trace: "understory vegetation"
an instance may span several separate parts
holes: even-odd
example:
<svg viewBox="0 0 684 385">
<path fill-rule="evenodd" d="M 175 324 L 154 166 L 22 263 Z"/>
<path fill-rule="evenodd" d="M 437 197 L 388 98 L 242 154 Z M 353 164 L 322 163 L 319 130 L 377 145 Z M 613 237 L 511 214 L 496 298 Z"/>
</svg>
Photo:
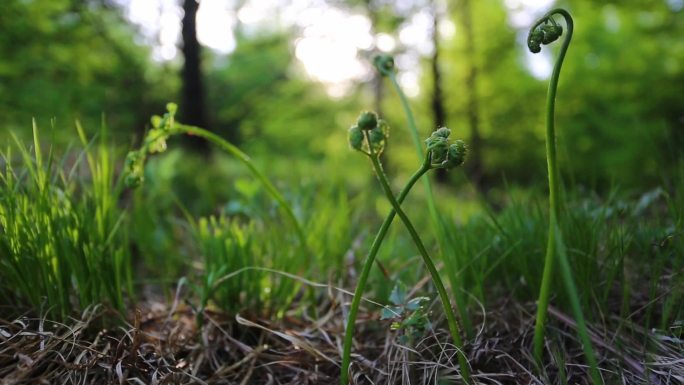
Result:
<svg viewBox="0 0 684 385">
<path fill-rule="evenodd" d="M 248 29 L 236 31 L 237 49 L 225 58 L 212 57 L 210 93 L 227 92 L 227 100 L 210 96 L 211 120 L 182 103 L 166 102 L 178 87 L 162 67 L 150 64 L 121 36 L 132 34 L 114 10 L 122 4 L 53 1 L 54 11 L 11 0 L 6 11 L 33 17 L 40 25 L 13 23 L 15 36 L 59 36 L 62 28 L 73 29 L 54 49 L 86 50 L 74 36 L 88 35 L 89 21 L 118 20 L 120 28 L 100 27 L 94 53 L 118 47 L 113 54 L 74 70 L 75 103 L 87 106 L 84 124 L 43 123 L 34 119 L 28 130 L 12 120 L 0 143 L 0 385 L 44 383 L 85 384 L 644 384 L 684 384 L 684 149 L 680 147 L 683 116 L 673 85 L 684 73 L 673 58 L 659 79 L 661 100 L 642 97 L 647 87 L 628 76 L 621 89 L 608 76 L 603 89 L 585 93 L 584 76 L 615 74 L 588 45 L 596 38 L 602 47 L 618 47 L 609 35 L 624 28 L 627 36 L 651 25 L 645 15 L 637 25 L 613 26 L 621 14 L 614 6 L 604 6 L 605 24 L 587 4 L 575 6 L 578 18 L 558 7 L 530 23 L 524 49 L 552 61 L 545 100 L 542 84 L 520 68 L 501 70 L 514 56 L 502 46 L 523 50 L 510 29 L 497 44 L 475 38 L 500 27 L 481 24 L 473 29 L 470 11 L 492 20 L 503 17 L 494 4 L 459 2 L 455 14 L 466 32 L 445 52 L 472 63 L 438 73 L 438 2 L 416 3 L 434 10 L 431 98 L 406 95 L 405 51 L 394 56 L 375 48 L 363 54 L 370 73 L 347 96 L 329 97 L 320 86 L 293 75 L 288 34 L 251 36 Z M 129 69 L 130 100 L 116 103 L 122 116 L 101 115 L 99 127 L 88 110 L 108 100 L 107 83 L 117 78 L 104 60 Z M 405 20 L 388 16 L 401 10 L 370 5 L 367 10 L 376 12 L 373 27 L 397 30 Z M 57 87 L 41 96 L 62 113 L 70 108 Z M 681 28 L 673 3 L 659 13 L 668 28 Z M 644 98 L 642 105 L 622 107 L 624 93 Z M 78 16 L 52 25 L 49 18 L 66 10 Z M 82 89 L 77 83 L 100 74 L 103 83 Z M 0 78 L 25 68 L 0 63 Z M 18 92 L 15 103 L 32 109 L 37 105 Z M 440 84 L 460 84 L 444 91 L 454 105 L 443 104 Z M 56 74 L 46 68 L 36 76 L 36 85 Z M 183 1 L 183 12 L 197 12 L 198 2 Z M 2 93 L 0 115 L 14 103 Z M 0 39 L 0 53 L 7 52 L 12 35 Z M 21 108 L 6 116 L 24 117 Z M 0 11 L 0 23 L 13 21 Z M 434 118 L 424 110 L 429 99 Z"/>
<path fill-rule="evenodd" d="M 119 338 L 130 354 L 141 354 L 152 347 L 140 345 L 141 330 L 133 309 L 154 309 L 159 324 L 147 328 L 171 334 L 182 332 L 168 325 L 182 323 L 188 347 L 177 341 L 171 350 L 195 355 L 244 337 L 283 345 L 282 355 L 293 346 L 313 362 L 340 359 L 334 340 L 341 341 L 344 319 L 363 256 L 388 205 L 382 203 L 380 189 L 358 188 L 346 181 L 346 170 L 318 164 L 325 173 L 307 173 L 294 167 L 278 184 L 304 230 L 308 252 L 303 254 L 296 231 L 272 197 L 233 159 L 215 153 L 208 168 L 205 159 L 177 152 L 150 159 L 143 184 L 138 190 L 123 189 L 123 153 L 111 152 L 106 131 L 61 153 L 42 145 L 40 130 L 36 130 L 35 143 L 16 142 L 3 151 L 0 281 L 5 313 L 19 318 L 2 322 L 3 346 L 27 350 L 42 333 L 37 328 L 55 321 L 63 342 L 70 338 L 83 338 L 87 326 L 130 324 L 133 330 Z M 681 357 L 684 245 L 682 224 L 684 209 L 684 164 L 659 187 L 642 193 L 614 189 L 602 195 L 572 184 L 564 188 L 560 228 L 604 382 L 627 381 L 673 383 L 681 376 Z M 449 291 L 466 299 L 459 317 L 466 355 L 473 379 L 519 378 L 522 373 L 543 382 L 573 383 L 587 379 L 568 296 L 560 278 L 553 279 L 550 314 L 542 366 L 537 373 L 531 349 L 534 303 L 541 280 L 548 213 L 543 187 L 520 189 L 511 186 L 505 200 L 465 219 L 455 203 L 476 197 L 455 197 L 437 186 L 435 200 L 443 218 L 445 241 L 439 248 L 428 218 L 423 215 L 424 197 L 408 197 L 403 205 L 420 230 L 441 271 L 450 263 Z M 363 297 L 352 374 L 366 378 L 461 378 L 443 331 L 443 315 L 434 290 L 404 228 L 395 224 L 389 230 Z M 207 216 L 195 216 L 188 207 L 192 203 L 169 187 L 187 180 L 209 192 L 221 183 L 229 199 Z M 93 360 L 121 359 L 130 376 L 149 379 L 149 374 L 134 363 L 144 358 L 117 356 L 102 345 L 101 355 L 91 352 Z M 363 362 L 381 357 L 422 365 L 365 367 Z M 159 369 L 181 381 L 192 381 L 192 375 L 170 369 L 181 362 L 177 359 Z M 251 349 L 234 356 L 265 364 L 275 356 L 260 357 Z M 312 367 L 302 370 L 319 379 L 337 375 L 334 363 L 323 373 Z M 49 374 L 49 370 L 19 361 L 19 372 Z M 243 320 L 224 338 L 218 321 Z M 509 355 L 511 372 L 497 374 L 500 354 Z M 207 374 L 222 367 L 216 362 L 193 368 Z M 16 358 L 0 354 L 5 372 Z M 269 371 L 251 375 L 252 381 L 267 380 Z M 82 311 L 85 318 L 72 330 L 72 320 Z M 55 354 L 67 347 L 54 340 Z M 203 182 L 196 173 L 199 168 L 209 176 Z M 307 321 L 323 329 L 309 329 Z M 297 330 L 283 334 L 281 327 Z"/>
</svg>

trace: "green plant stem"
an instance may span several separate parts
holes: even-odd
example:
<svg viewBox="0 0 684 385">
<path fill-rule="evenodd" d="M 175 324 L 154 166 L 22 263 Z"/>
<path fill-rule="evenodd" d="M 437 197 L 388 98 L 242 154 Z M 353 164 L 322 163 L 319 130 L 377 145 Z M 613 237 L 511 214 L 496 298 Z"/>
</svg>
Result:
<svg viewBox="0 0 684 385">
<path fill-rule="evenodd" d="M 376 256 L 390 226 L 396 215 L 396 210 L 392 209 L 383 222 L 375 237 L 365 260 L 354 294 L 348 315 L 343 344 L 340 385 L 348 385 L 348 373 L 351 360 L 351 352 L 355 323 L 360 305 L 361 299 L 365 290 L 370 271 L 375 260 Z M 431 168 L 428 160 L 426 160 L 418 171 L 413 174 L 397 198 L 397 202 L 401 204 L 417 181 Z"/>
<path fill-rule="evenodd" d="M 461 375 L 466 383 L 470 383 L 468 364 L 467 359 L 463 351 L 463 344 L 460 335 L 460 331 L 447 293 L 438 271 L 413 225 L 395 198 L 378 158 L 375 154 L 371 153 L 370 158 L 386 196 L 409 232 L 429 272 L 437 290 L 444 309 L 449 329 L 453 339 L 455 346 L 458 351 L 458 358 L 461 369 Z"/>
<path fill-rule="evenodd" d="M 548 89 L 546 108 L 546 146 L 549 189 L 549 211 L 550 219 L 546 253 L 539 297 L 537 305 L 537 311 L 533 343 L 535 358 L 539 364 L 542 358 L 544 341 L 544 332 L 550 296 L 550 288 L 553 274 L 556 252 L 555 229 L 557 225 L 557 217 L 559 213 L 559 190 L 558 169 L 556 159 L 556 143 L 554 119 L 555 109 L 555 100 L 561 67 L 572 37 L 573 29 L 572 19 L 566 11 L 558 9 L 554 9 L 542 17 L 531 29 L 533 30 L 557 13 L 561 14 L 565 18 L 567 25 L 567 30 L 557 59 L 554 66 Z"/>
<path fill-rule="evenodd" d="M 386 73 L 399 97 L 408 123 L 410 133 L 418 155 L 421 159 L 425 157 L 425 153 L 423 149 L 423 144 L 420 139 L 416 123 L 407 98 L 400 86 L 398 82 L 394 71 L 388 71 Z M 473 335 L 473 328 L 467 313 L 465 298 L 455 283 L 457 274 L 456 269 L 451 262 L 449 258 L 445 258 L 445 266 L 448 274 L 451 281 L 452 291 L 456 300 L 456 305 L 462 320 L 466 336 L 470 339 Z M 438 211 L 431 184 L 429 178 L 425 178 L 423 182 L 426 194 L 428 209 L 432 220 L 432 224 L 437 236 L 440 248 L 443 252 L 445 249 L 445 236 L 441 218 Z"/>
<path fill-rule="evenodd" d="M 557 226 L 554 230 L 556 243 L 563 282 L 570 299 L 571 305 L 577 324 L 578 331 L 586 358 L 590 368 L 590 375 L 594 384 L 602 384 L 601 376 L 598 370 L 598 365 L 581 307 L 579 296 L 573 277 L 571 269 L 560 230 Z"/>
<path fill-rule="evenodd" d="M 549 210 L 550 214 L 547 246 L 536 317 L 533 343 L 535 359 L 540 366 L 542 362 L 544 339 L 544 332 L 550 296 L 550 288 L 553 277 L 554 264 L 557 254 L 561 264 L 561 272 L 567 293 L 570 297 L 572 307 L 578 322 L 579 333 L 582 340 L 594 383 L 601 383 L 596 362 L 579 301 L 579 297 L 572 277 L 572 273 L 562 242 L 561 233 L 558 227 L 558 218 L 560 211 L 559 192 L 559 173 L 557 164 L 555 127 L 554 123 L 556 93 L 562 65 L 572 37 L 574 25 L 572 18 L 568 12 L 562 9 L 554 9 L 547 13 L 531 28 L 531 32 L 557 14 L 561 15 L 566 21 L 567 29 L 549 84 L 546 108 L 546 145 L 549 188 Z"/>
<path fill-rule="evenodd" d="M 198 127 L 175 123 L 173 128 L 187 134 L 195 135 L 211 142 L 234 156 L 244 164 L 256 178 L 260 181 L 272 198 L 276 200 L 294 226 L 302 248 L 306 252 L 308 252 L 306 237 L 299 221 L 296 217 L 290 205 L 265 175 L 255 166 L 250 157 L 234 145 L 217 135 L 207 130 Z"/>
<path fill-rule="evenodd" d="M 417 232 L 409 219 L 394 196 L 379 159 L 379 154 L 376 154 L 371 143 L 368 132 L 364 132 L 365 139 L 368 144 L 370 151 L 369 157 L 387 198 L 409 232 L 431 276 L 432 280 L 436 287 L 445 312 L 449 329 L 458 353 L 459 366 L 461 366 L 461 373 L 463 378 L 466 383 L 470 383 L 468 364 L 467 359 L 463 351 L 463 344 L 461 340 L 458 324 L 445 288 L 438 271 L 435 266 Z M 430 157 L 426 157 L 425 162 L 430 162 Z"/>
<path fill-rule="evenodd" d="M 409 127 L 409 131 L 411 135 L 413 141 L 416 148 L 416 151 L 420 159 L 424 158 L 425 152 L 423 148 L 423 144 L 420 139 L 414 117 L 407 98 L 405 94 L 401 88 L 397 80 L 395 72 L 391 71 L 386 73 L 391 82 L 400 99 L 404 112 L 406 116 Z"/>
<path fill-rule="evenodd" d="M 407 98 L 400 86 L 397 80 L 396 75 L 392 70 L 387 75 L 399 97 L 408 123 L 410 133 L 415 146 L 417 155 L 422 160 L 425 156 L 425 152 L 423 149 L 423 144 L 420 138 L 415 120 Z M 423 182 L 426 192 L 429 211 L 434 223 L 433 223 L 438 232 L 441 232 L 441 226 L 439 226 L 440 221 L 431 185 L 429 178 L 425 178 Z"/>
</svg>

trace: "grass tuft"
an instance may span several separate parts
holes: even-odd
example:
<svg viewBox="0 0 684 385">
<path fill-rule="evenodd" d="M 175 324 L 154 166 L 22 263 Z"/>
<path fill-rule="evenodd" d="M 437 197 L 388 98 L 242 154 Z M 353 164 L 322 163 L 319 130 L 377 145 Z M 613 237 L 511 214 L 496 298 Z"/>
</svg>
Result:
<svg viewBox="0 0 684 385">
<path fill-rule="evenodd" d="M 126 299 L 133 299 L 132 276 L 126 226 L 122 225 L 126 216 L 117 206 L 121 196 L 121 182 L 114 176 L 113 159 L 103 128 L 98 141 L 88 141 L 81 127 L 76 125 L 85 149 L 74 159 L 67 155 L 57 164 L 52 149 L 42 153 L 39 132 L 34 122 L 34 148 L 30 149 L 17 139 L 2 154 L 4 169 L 0 176 L 0 286 L 4 291 L 14 293 L 11 297 L 18 304 L 28 304 L 35 309 L 43 308 L 52 317 L 64 319 L 73 311 L 100 303 L 107 303 L 119 310 L 124 311 Z M 19 156 L 17 160 L 13 156 L 15 151 Z M 85 157 L 87 166 L 81 163 Z"/>
</svg>

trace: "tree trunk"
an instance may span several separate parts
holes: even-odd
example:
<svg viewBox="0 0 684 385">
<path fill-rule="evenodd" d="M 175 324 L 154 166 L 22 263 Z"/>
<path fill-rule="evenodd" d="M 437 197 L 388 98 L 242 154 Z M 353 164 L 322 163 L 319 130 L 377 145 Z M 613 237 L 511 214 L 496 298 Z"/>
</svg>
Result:
<svg viewBox="0 0 684 385">
<path fill-rule="evenodd" d="M 440 20 L 440 12 L 435 0 L 432 1 L 433 22 L 432 39 L 434 51 L 431 60 L 431 68 L 433 85 L 431 99 L 431 109 L 433 117 L 433 129 L 446 126 L 446 114 L 444 105 L 444 101 L 442 89 L 442 76 L 439 64 L 440 44 L 440 40 L 438 27 Z M 438 169 L 436 173 L 436 181 L 446 183 L 448 175 L 445 169 Z"/>
<path fill-rule="evenodd" d="M 431 101 L 431 109 L 432 111 L 435 129 L 446 125 L 446 115 L 442 87 L 442 76 L 439 64 L 440 50 L 440 46 L 438 26 L 440 19 L 439 11 L 435 7 L 433 10 L 433 26 L 432 39 L 434 50 L 431 60 L 431 65 L 433 85 Z"/>
<path fill-rule="evenodd" d="M 186 124 L 198 126 L 204 128 L 208 128 L 205 109 L 205 98 L 202 75 L 201 64 L 201 47 L 197 38 L 196 18 L 199 5 L 196 0 L 184 0 L 183 5 L 184 15 L 182 21 L 182 38 L 183 42 L 182 51 L 184 58 L 184 62 L 182 70 L 182 80 L 181 101 L 179 115 L 180 120 Z M 199 138 L 189 137 L 186 143 L 192 150 L 202 151 L 206 150 L 208 146 L 205 141 Z"/>
<path fill-rule="evenodd" d="M 466 172 L 478 190 L 481 192 L 485 189 L 484 180 L 484 173 L 482 161 L 483 143 L 479 128 L 479 106 L 477 92 L 477 65 L 475 57 L 474 32 L 472 21 L 472 9 L 470 0 L 461 0 L 461 5 L 460 14 L 466 42 L 465 51 L 465 57 L 468 61 L 468 66 L 466 80 L 466 91 L 467 105 L 468 123 L 470 130 L 470 142 L 469 146 L 471 150 L 466 165 Z"/>
</svg>

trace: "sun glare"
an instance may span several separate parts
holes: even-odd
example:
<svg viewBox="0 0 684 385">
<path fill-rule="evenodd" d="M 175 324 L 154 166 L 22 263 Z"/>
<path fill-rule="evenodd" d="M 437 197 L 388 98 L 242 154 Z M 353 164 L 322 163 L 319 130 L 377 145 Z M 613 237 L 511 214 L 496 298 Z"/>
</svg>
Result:
<svg viewBox="0 0 684 385">
<path fill-rule="evenodd" d="M 221 0 L 202 0 L 197 14 L 197 30 L 198 40 L 204 45 L 224 54 L 232 52 L 236 46 L 235 38 L 233 34 L 233 30 L 236 18 L 226 2 Z"/>
<path fill-rule="evenodd" d="M 319 17 L 309 19 L 308 25 L 304 26 L 302 37 L 295 42 L 295 50 L 296 56 L 302 63 L 307 72 L 312 78 L 333 86 L 330 90 L 333 94 L 338 93 L 349 81 L 361 79 L 367 73 L 367 69 L 359 59 L 359 50 L 368 49 L 372 46 L 373 40 L 370 31 L 370 22 L 366 17 L 359 15 L 350 15 L 338 10 L 331 9 L 326 12 L 319 13 Z"/>
<path fill-rule="evenodd" d="M 525 47 L 529 27 L 534 21 L 538 17 L 552 6 L 554 0 L 505 0 L 505 5 L 508 10 L 508 17 L 509 23 L 513 28 L 517 29 L 517 40 L 520 45 Z M 524 59 L 530 73 L 537 79 L 548 79 L 552 71 L 552 58 L 545 49 L 541 53 L 533 54 L 524 48 L 525 55 Z"/>
<path fill-rule="evenodd" d="M 429 54 L 433 49 L 430 37 L 432 20 L 428 12 L 419 12 L 394 35 L 383 33 L 372 35 L 370 20 L 365 15 L 341 9 L 317 0 L 248 0 L 236 10 L 234 3 L 226 0 L 201 0 L 197 16 L 198 40 L 205 46 L 223 54 L 229 54 L 237 47 L 233 30 L 239 22 L 245 31 L 270 30 L 283 27 L 294 27 L 301 31 L 294 43 L 294 53 L 309 77 L 325 84 L 330 96 L 344 96 L 352 84 L 368 77 L 372 69 L 366 58 L 362 58 L 363 52 L 372 48 L 391 53 L 401 44 L 414 56 Z M 178 0 L 115 0 L 124 8 L 129 19 L 140 26 L 146 41 L 153 46 L 154 60 L 165 61 L 174 59 L 178 55 L 183 11 Z M 416 95 L 419 90 L 419 60 L 403 60 L 402 72 L 411 74 L 403 76 L 402 81 L 409 89 L 409 94 Z M 455 34 L 454 23 L 445 19 L 439 26 L 439 31 L 443 38 L 449 39 Z"/>
<path fill-rule="evenodd" d="M 269 29 L 292 26 L 298 27 L 303 33 L 294 41 L 296 57 L 310 77 L 325 84 L 331 96 L 343 96 L 354 82 L 362 80 L 368 76 L 371 67 L 360 57 L 361 52 L 374 46 L 382 52 L 393 52 L 400 42 L 413 55 L 429 55 L 434 48 L 431 41 L 432 19 L 427 11 L 418 12 L 398 32 L 396 36 L 384 33 L 372 36 L 370 20 L 366 16 L 345 11 L 316 0 L 247 0 L 239 9 L 235 9 L 234 3 L 224 0 L 201 0 L 197 17 L 198 39 L 203 45 L 223 54 L 229 54 L 237 47 L 233 30 L 238 22 L 249 30 Z M 177 57 L 181 30 L 182 9 L 177 0 L 115 0 L 125 8 L 127 17 L 133 22 L 139 25 L 147 41 L 153 45 L 154 60 L 167 61 Z M 551 6 L 554 0 L 505 0 L 510 24 L 519 31 L 519 40 L 522 45 L 527 26 L 546 9 Z M 526 54 L 525 60 L 531 73 L 541 79 L 548 77 L 551 69 L 548 55 L 536 55 Z M 412 95 L 418 95 L 420 64 L 411 58 L 405 58 L 402 72 L 413 72 L 402 80 Z M 456 34 L 456 27 L 452 21 L 445 19 L 438 26 L 441 38 L 450 39 Z"/>
</svg>

